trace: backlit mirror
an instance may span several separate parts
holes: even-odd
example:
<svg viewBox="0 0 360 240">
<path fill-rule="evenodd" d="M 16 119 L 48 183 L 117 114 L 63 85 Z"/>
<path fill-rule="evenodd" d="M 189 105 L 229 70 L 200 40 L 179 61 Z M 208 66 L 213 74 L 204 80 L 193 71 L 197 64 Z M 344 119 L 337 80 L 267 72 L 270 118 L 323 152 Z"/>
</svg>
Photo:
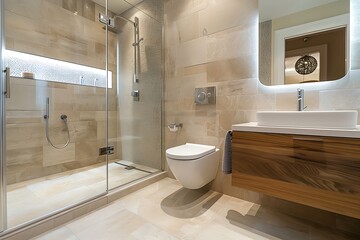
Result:
<svg viewBox="0 0 360 240">
<path fill-rule="evenodd" d="M 350 12 L 350 0 L 259 0 L 259 78 L 262 83 L 266 85 L 303 84 L 303 83 L 329 81 L 337 80 L 345 76 L 349 68 L 348 60 L 349 56 Z"/>
</svg>

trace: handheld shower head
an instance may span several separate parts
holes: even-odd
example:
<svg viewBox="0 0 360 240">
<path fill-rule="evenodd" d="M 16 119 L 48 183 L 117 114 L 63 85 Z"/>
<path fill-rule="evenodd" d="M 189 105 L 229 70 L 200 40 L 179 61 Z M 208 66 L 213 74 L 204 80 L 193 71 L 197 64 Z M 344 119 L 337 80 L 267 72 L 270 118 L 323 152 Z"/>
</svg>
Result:
<svg viewBox="0 0 360 240">
<path fill-rule="evenodd" d="M 45 112 L 44 119 L 49 119 L 50 117 L 50 113 L 49 115 L 50 109 L 49 105 L 50 101 L 49 103 L 49 97 L 47 97 L 46 100 L 46 108 Z"/>
</svg>

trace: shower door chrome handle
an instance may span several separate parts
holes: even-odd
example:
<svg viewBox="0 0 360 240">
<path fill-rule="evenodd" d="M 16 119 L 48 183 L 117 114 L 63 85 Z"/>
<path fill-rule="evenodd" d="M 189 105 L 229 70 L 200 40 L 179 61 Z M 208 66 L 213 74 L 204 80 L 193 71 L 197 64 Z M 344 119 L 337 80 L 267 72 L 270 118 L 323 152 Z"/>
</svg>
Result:
<svg viewBox="0 0 360 240">
<path fill-rule="evenodd" d="M 10 68 L 8 67 L 6 67 L 4 71 L 5 75 L 5 89 L 4 93 L 6 98 L 10 98 Z"/>
</svg>

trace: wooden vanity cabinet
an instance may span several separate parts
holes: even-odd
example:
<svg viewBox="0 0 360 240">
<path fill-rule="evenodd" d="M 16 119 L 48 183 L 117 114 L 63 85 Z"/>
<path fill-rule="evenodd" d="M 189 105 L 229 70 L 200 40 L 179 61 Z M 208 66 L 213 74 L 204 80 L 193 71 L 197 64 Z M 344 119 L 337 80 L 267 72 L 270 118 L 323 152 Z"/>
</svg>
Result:
<svg viewBox="0 0 360 240">
<path fill-rule="evenodd" d="M 302 135 L 234 131 L 232 143 L 232 185 L 259 192 L 279 198 L 322 209 L 360 219 L 360 139 L 355 138 L 329 137 Z"/>
</svg>

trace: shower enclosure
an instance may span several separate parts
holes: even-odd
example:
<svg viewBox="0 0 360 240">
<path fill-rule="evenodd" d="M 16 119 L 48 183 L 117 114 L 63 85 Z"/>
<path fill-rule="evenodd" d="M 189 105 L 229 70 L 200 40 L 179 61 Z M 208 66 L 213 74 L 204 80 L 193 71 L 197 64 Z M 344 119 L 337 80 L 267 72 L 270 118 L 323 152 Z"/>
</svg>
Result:
<svg viewBox="0 0 360 240">
<path fill-rule="evenodd" d="M 162 167 L 161 143 L 162 139 L 162 44 L 163 40 L 162 27 L 162 1 L 91 0 L 1 0 L 1 64 L 3 71 L 1 78 L 1 124 L 0 219 L 1 232 L 22 227 L 86 201 L 102 196 L 110 190 L 160 171 Z"/>
</svg>

